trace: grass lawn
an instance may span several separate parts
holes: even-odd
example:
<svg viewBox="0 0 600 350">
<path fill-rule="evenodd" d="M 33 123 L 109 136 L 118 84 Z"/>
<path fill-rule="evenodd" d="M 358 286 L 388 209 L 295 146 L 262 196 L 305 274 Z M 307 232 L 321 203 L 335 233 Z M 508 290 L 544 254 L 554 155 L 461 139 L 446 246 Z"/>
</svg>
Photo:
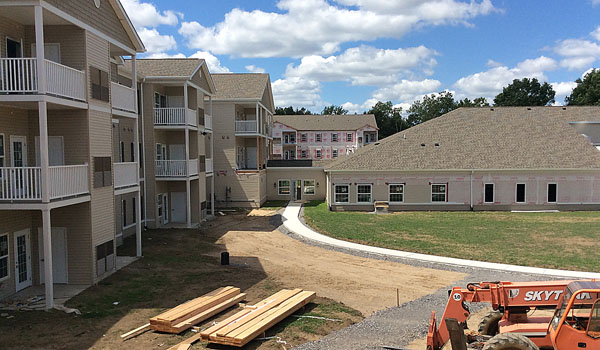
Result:
<svg viewBox="0 0 600 350">
<path fill-rule="evenodd" d="M 600 212 L 522 213 L 500 212 L 403 212 L 385 215 L 350 212 L 329 212 L 325 202 L 311 202 L 305 206 L 304 215 L 306 222 L 312 227 L 320 232 L 336 238 L 375 246 L 436 255 L 520 265 L 590 271 L 600 271 Z"/>
<path fill-rule="evenodd" d="M 269 200 L 271 201 L 266 201 L 261 207 L 261 209 L 272 210 L 278 210 L 286 206 L 288 202 L 287 200 Z"/>
</svg>

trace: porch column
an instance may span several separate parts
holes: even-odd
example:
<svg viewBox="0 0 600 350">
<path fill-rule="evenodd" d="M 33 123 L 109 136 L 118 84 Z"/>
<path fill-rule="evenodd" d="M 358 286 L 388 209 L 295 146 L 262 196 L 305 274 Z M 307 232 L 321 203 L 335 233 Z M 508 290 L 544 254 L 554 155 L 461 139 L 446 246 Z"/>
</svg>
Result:
<svg viewBox="0 0 600 350">
<path fill-rule="evenodd" d="M 43 12 L 43 8 L 38 5 L 34 6 L 35 26 L 36 59 L 37 65 L 37 78 L 38 90 L 39 94 L 46 94 L 46 88 L 45 56 L 44 51 L 45 46 L 44 43 Z"/>
<path fill-rule="evenodd" d="M 259 116 L 259 105 L 260 104 L 256 103 L 255 111 L 256 123 L 257 133 L 261 132 L 260 131 Z"/>
<path fill-rule="evenodd" d="M 46 102 L 38 102 L 38 106 L 40 142 L 40 157 L 41 177 L 40 181 L 42 202 L 47 204 L 50 200 L 49 177 L 48 135 L 47 120 L 47 106 Z M 39 94 L 46 94 L 46 81 L 44 48 L 43 15 L 43 10 L 41 6 L 34 6 L 35 23 L 36 54 L 38 89 Z"/>
<path fill-rule="evenodd" d="M 141 196 L 140 191 L 138 191 L 135 198 L 136 202 L 136 208 L 135 206 L 136 214 L 136 256 L 141 258 L 142 254 L 142 231 L 141 208 Z"/>
<path fill-rule="evenodd" d="M 260 159 L 258 153 L 259 155 L 259 138 L 260 137 L 256 136 L 256 152 L 257 152 L 256 156 L 257 166 L 257 170 L 260 170 Z"/>
<path fill-rule="evenodd" d="M 213 174 L 211 177 L 211 214 L 214 218 L 215 214 L 215 181 L 214 168 L 213 170 Z"/>
<path fill-rule="evenodd" d="M 186 212 L 187 218 L 187 227 L 190 228 L 192 227 L 191 208 L 191 186 L 189 178 L 188 178 L 186 182 L 186 196 L 187 204 L 186 208 L 187 214 Z"/>
<path fill-rule="evenodd" d="M 136 54 L 131 55 L 132 67 L 132 85 L 131 87 L 134 91 L 134 97 L 135 101 L 134 102 L 136 115 L 138 112 L 138 108 L 139 108 L 138 104 L 137 85 L 137 80 L 136 59 Z"/>
<path fill-rule="evenodd" d="M 53 296 L 53 284 L 52 255 L 51 222 L 50 209 L 43 209 L 42 212 L 42 226 L 43 244 L 44 256 L 45 298 L 46 304 L 45 309 L 52 309 L 54 305 Z"/>
</svg>

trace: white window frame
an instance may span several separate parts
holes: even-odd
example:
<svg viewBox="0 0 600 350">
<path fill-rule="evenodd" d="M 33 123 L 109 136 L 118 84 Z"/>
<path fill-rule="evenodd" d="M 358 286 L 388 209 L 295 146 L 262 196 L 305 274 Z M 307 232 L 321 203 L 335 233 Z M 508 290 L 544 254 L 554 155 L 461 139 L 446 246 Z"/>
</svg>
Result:
<svg viewBox="0 0 600 350">
<path fill-rule="evenodd" d="M 322 134 L 320 133 L 315 133 L 315 142 L 322 142 Z"/>
<path fill-rule="evenodd" d="M 336 133 L 332 133 L 331 136 L 331 142 L 338 142 L 338 134 Z"/>
<path fill-rule="evenodd" d="M 448 184 L 444 183 L 432 183 L 430 187 L 430 190 L 431 194 L 430 199 L 432 203 L 447 203 L 448 201 Z M 434 201 L 433 199 L 433 195 L 436 194 L 441 194 L 441 192 L 433 192 L 433 187 L 435 186 L 444 186 L 445 190 L 444 193 L 445 197 L 444 201 Z"/>
<path fill-rule="evenodd" d="M 354 138 L 353 137 L 353 133 L 346 133 L 346 142 L 353 142 Z"/>
<path fill-rule="evenodd" d="M 281 196 L 290 196 L 291 194 L 291 180 L 289 179 L 278 179 L 277 185 L 278 189 L 278 195 Z M 288 191 L 288 193 L 281 193 L 281 189 L 287 187 Z M 283 181 L 287 181 L 288 182 L 288 186 L 281 186 L 281 182 Z"/>
<path fill-rule="evenodd" d="M 0 282 L 1 282 L 10 278 L 11 274 L 10 257 L 10 240 L 9 233 L 2 233 L 4 234 L 0 234 L 0 238 L 6 236 L 7 242 L 7 255 L 1 256 L 0 255 L 0 259 L 5 259 L 6 257 L 7 262 L 6 267 L 7 265 L 7 276 L 3 277 L 0 277 Z"/>
<path fill-rule="evenodd" d="M 373 203 L 373 185 L 371 184 L 367 184 L 363 183 L 363 184 L 360 183 L 356 185 L 356 202 L 359 203 Z M 369 192 L 368 192 L 369 197 L 369 201 L 363 201 L 359 200 L 359 196 L 367 194 L 367 193 L 359 193 L 359 187 L 361 187 L 362 186 L 368 186 L 369 188 Z"/>
<path fill-rule="evenodd" d="M 558 187 L 558 183 L 554 182 L 551 182 L 547 183 L 546 199 L 546 203 L 550 203 L 554 204 L 558 203 L 558 192 L 559 188 Z M 556 187 L 556 201 L 552 202 L 549 201 L 549 189 L 550 185 L 555 185 Z"/>
<path fill-rule="evenodd" d="M 0 159 L 2 159 L 2 164 L 1 162 L 0 167 L 6 167 L 6 155 L 5 157 L 6 150 L 5 135 L 4 133 L 0 133 L 1 145 L 2 152 L 0 155 Z M 0 176 L 1 178 L 1 174 L 0 172 Z"/>
<path fill-rule="evenodd" d="M 388 185 L 388 199 L 389 203 L 404 203 L 404 192 L 405 184 L 397 183 L 392 183 Z M 400 193 L 391 193 L 391 186 L 401 186 L 402 188 L 402 192 Z M 402 196 L 402 201 L 392 201 L 391 199 L 391 195 L 393 194 L 397 195 L 401 194 Z"/>
<path fill-rule="evenodd" d="M 340 204 L 349 203 L 350 195 L 350 185 L 348 184 L 337 184 L 335 185 L 334 186 L 334 201 L 336 204 Z M 338 201 L 337 198 L 338 193 L 337 195 L 336 189 L 339 187 L 347 187 L 348 190 L 347 193 L 340 193 L 340 195 L 346 195 L 347 197 L 347 201 L 341 202 Z"/>
<path fill-rule="evenodd" d="M 483 191 L 483 203 L 487 204 L 491 204 L 495 203 L 496 198 L 495 197 L 495 192 L 496 194 L 495 188 L 496 190 L 495 183 L 489 182 L 485 183 L 484 182 Z M 492 195 L 492 201 L 490 202 L 486 201 L 486 187 L 487 185 L 491 185 L 493 186 Z"/>
<path fill-rule="evenodd" d="M 322 151 L 319 149 L 317 149 L 316 152 L 316 158 L 318 159 L 322 158 Z"/>
<path fill-rule="evenodd" d="M 332 158 L 337 158 L 338 156 L 338 151 L 337 149 L 333 149 L 332 152 Z"/>
<path fill-rule="evenodd" d="M 515 203 L 519 204 L 523 204 L 527 202 L 527 187 L 526 183 L 516 183 L 515 186 Z M 524 201 L 521 202 L 517 201 L 518 197 L 518 187 L 519 185 L 523 185 L 524 187 Z"/>
<path fill-rule="evenodd" d="M 307 151 L 305 150 L 301 150 L 301 158 L 307 158 Z"/>
<path fill-rule="evenodd" d="M 303 194 L 306 195 L 316 195 L 316 181 L 313 179 L 304 179 L 303 182 Z M 307 190 L 307 189 L 312 188 L 312 193 L 308 193 Z M 307 185 L 307 182 L 312 182 L 312 185 Z"/>
</svg>

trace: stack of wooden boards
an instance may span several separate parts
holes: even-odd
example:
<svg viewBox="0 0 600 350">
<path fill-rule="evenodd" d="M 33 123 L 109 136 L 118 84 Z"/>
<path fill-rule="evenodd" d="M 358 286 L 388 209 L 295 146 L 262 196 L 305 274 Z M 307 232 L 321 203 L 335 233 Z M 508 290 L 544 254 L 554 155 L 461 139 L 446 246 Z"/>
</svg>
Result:
<svg viewBox="0 0 600 350">
<path fill-rule="evenodd" d="M 207 319 L 235 305 L 244 299 L 247 294 L 241 293 L 239 288 L 228 286 L 216 290 L 195 299 L 189 301 L 167 311 L 150 319 L 150 329 L 155 331 L 178 334 Z"/>
<path fill-rule="evenodd" d="M 315 292 L 307 291 L 300 289 L 288 290 L 284 289 L 254 305 L 250 306 L 247 305 L 243 310 L 207 329 L 200 333 L 200 337 L 204 340 L 214 343 L 239 347 L 243 346 L 270 328 L 313 300 L 316 296 Z"/>
</svg>

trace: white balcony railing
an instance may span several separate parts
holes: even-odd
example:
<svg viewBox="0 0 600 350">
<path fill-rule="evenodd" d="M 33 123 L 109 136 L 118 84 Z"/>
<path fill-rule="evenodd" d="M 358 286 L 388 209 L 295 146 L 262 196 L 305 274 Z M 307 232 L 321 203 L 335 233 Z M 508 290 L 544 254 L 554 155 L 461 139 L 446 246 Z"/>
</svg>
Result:
<svg viewBox="0 0 600 350">
<path fill-rule="evenodd" d="M 198 160 L 196 159 L 187 161 L 185 160 L 156 160 L 155 163 L 156 169 L 155 173 L 157 177 L 184 177 L 196 175 L 198 174 Z"/>
<path fill-rule="evenodd" d="M 197 126 L 197 112 L 191 109 L 181 108 L 155 108 L 155 125 L 160 126 Z"/>
<path fill-rule="evenodd" d="M 213 173 L 213 161 L 214 160 L 206 158 L 208 159 L 205 159 L 205 172 L 206 174 L 210 174 Z"/>
<path fill-rule="evenodd" d="M 41 178 L 41 167 L 19 167 L 15 168 L 5 167 L 0 169 L 0 200 L 21 201 L 39 201 L 42 199 Z M 49 175 L 50 199 L 56 199 L 80 195 L 89 193 L 89 185 L 88 164 L 83 165 L 65 166 L 55 166 L 49 167 Z"/>
<path fill-rule="evenodd" d="M 117 83 L 111 82 L 111 92 L 112 108 L 118 109 L 135 113 L 136 109 L 136 101 L 137 97 L 134 89 Z"/>
<path fill-rule="evenodd" d="M 120 188 L 134 186 L 138 185 L 137 173 L 138 169 L 138 162 L 127 162 L 125 163 L 115 163 L 114 166 L 115 189 Z"/>
<path fill-rule="evenodd" d="M 37 62 L 36 58 L 0 58 L 0 93 L 34 93 L 38 92 L 38 79 Z M 85 76 L 85 72 L 53 62 L 49 60 L 45 60 L 47 92 L 54 95 L 82 101 L 86 101 Z"/>
<path fill-rule="evenodd" d="M 240 134 L 251 133 L 257 133 L 257 121 L 255 120 L 236 120 L 236 133 Z"/>
</svg>

